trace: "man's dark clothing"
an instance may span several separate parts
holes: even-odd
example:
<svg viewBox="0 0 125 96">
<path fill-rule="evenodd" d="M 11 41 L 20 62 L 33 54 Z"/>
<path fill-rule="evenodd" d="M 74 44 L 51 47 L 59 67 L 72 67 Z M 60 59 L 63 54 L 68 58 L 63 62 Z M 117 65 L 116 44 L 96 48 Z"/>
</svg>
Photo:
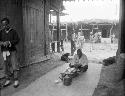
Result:
<svg viewBox="0 0 125 96">
<path fill-rule="evenodd" d="M 5 57 L 8 59 L 6 61 L 4 57 L 5 56 L 3 56 L 4 64 L 5 75 L 6 79 L 10 79 L 10 75 L 9 74 L 13 73 L 14 80 L 17 80 L 18 78 L 18 74 L 19 66 L 17 65 L 19 65 L 16 54 L 16 46 L 19 42 L 19 38 L 18 35 L 14 29 L 9 29 L 8 32 L 3 29 L 3 30 L 0 31 L 0 42 L 4 42 L 9 41 L 10 43 L 10 44 L 6 46 L 2 45 L 1 44 L 1 48 L 2 54 L 4 54 L 4 52 L 9 51 L 10 55 Z M 10 68 L 11 69 L 12 66 L 12 72 L 11 72 Z"/>
<path fill-rule="evenodd" d="M 10 41 L 11 45 L 11 46 L 8 45 L 7 47 L 2 45 L 1 47 L 1 51 L 16 51 L 16 44 L 18 44 L 19 40 L 19 39 L 18 35 L 14 29 L 10 29 L 8 33 L 6 33 L 6 31 L 4 29 L 0 31 L 0 40 L 1 42 Z"/>
</svg>

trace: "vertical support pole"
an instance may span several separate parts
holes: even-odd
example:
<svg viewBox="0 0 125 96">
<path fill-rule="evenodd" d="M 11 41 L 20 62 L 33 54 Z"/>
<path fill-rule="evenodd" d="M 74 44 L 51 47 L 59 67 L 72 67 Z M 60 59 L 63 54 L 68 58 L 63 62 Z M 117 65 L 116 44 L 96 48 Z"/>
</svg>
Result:
<svg viewBox="0 0 125 96">
<path fill-rule="evenodd" d="M 114 24 L 111 26 L 109 37 L 111 37 L 112 33 L 112 31 Z"/>
<path fill-rule="evenodd" d="M 60 52 L 60 20 L 59 15 L 59 11 L 55 13 L 57 13 L 57 52 Z"/>
<path fill-rule="evenodd" d="M 125 43 L 124 45 L 125 39 L 125 9 L 124 11 L 125 5 L 125 1 L 123 0 L 122 1 L 122 12 L 121 16 L 122 14 L 121 19 L 121 28 L 120 41 L 121 42 L 120 47 L 120 53 L 125 53 Z"/>
<path fill-rule="evenodd" d="M 122 69 L 123 73 L 123 78 L 125 78 L 125 9 L 124 11 L 125 5 L 125 1 L 123 0 L 122 0 L 120 4 L 122 5 L 122 9 L 120 10 L 122 10 L 121 19 L 121 28 L 120 41 L 120 56 L 123 60 L 123 62 L 121 62 L 123 65 L 123 71 Z"/>
<path fill-rule="evenodd" d="M 120 80 L 125 78 L 125 43 L 124 45 L 125 39 L 125 31 L 124 33 L 125 29 L 125 9 L 124 11 L 125 5 L 125 1 L 123 0 L 121 0 L 120 3 L 121 7 L 120 8 L 121 12 L 120 10 L 120 26 L 121 30 L 120 28 L 119 39 L 119 40 L 118 44 L 119 42 L 118 46 L 117 55 L 116 55 L 118 59 L 117 58 L 117 63 L 120 68 L 118 71 L 121 73 L 117 75 L 119 75 L 118 78 Z"/>
<path fill-rule="evenodd" d="M 74 32 L 75 34 L 75 25 L 73 23 L 72 27 L 73 29 L 71 35 L 71 55 L 73 56 L 74 53 L 76 49 L 75 43 L 74 38 L 75 40 Z"/>
<path fill-rule="evenodd" d="M 82 29 L 82 23 L 81 26 L 81 33 L 83 36 Z"/>
<path fill-rule="evenodd" d="M 46 56 L 47 55 L 46 42 L 46 0 L 44 0 L 44 55 Z"/>
<path fill-rule="evenodd" d="M 67 26 L 67 22 L 66 24 L 66 41 L 68 41 L 68 34 L 67 29 L 68 31 Z"/>
</svg>

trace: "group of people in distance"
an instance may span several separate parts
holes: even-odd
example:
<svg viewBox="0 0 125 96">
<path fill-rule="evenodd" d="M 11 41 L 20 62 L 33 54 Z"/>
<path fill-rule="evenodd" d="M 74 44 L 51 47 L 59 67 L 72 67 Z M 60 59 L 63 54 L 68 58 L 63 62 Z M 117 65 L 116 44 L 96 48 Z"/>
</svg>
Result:
<svg viewBox="0 0 125 96">
<path fill-rule="evenodd" d="M 76 49 L 80 48 L 84 48 L 83 47 L 85 40 L 84 35 L 81 34 L 81 32 L 78 32 L 78 34 L 74 33 L 72 34 L 71 43 L 71 55 L 73 55 Z"/>
</svg>

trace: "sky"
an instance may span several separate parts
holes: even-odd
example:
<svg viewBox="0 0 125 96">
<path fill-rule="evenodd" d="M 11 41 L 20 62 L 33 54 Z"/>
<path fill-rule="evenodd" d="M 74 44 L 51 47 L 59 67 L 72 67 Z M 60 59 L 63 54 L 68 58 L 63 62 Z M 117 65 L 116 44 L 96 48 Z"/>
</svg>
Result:
<svg viewBox="0 0 125 96">
<path fill-rule="evenodd" d="M 66 1 L 68 2 L 63 1 L 63 4 L 65 8 L 65 10 L 63 10 L 63 12 L 68 14 L 69 15 L 62 16 L 60 17 L 60 21 L 63 22 L 74 22 L 87 20 L 94 19 L 100 19 L 113 20 L 117 20 L 118 22 L 119 18 L 120 4 L 120 0 L 77 0 L 74 2 L 73 0 L 72 2 Z M 56 16 L 52 16 L 52 22 L 56 22 Z"/>
<path fill-rule="evenodd" d="M 65 7 L 66 11 L 65 9 L 63 12 L 68 14 L 70 15 L 62 16 L 61 16 L 60 20 L 61 22 L 65 22 L 68 21 L 66 22 L 75 21 L 73 22 L 77 21 L 81 21 L 87 19 L 103 19 L 114 20 L 118 20 L 119 18 L 119 12 L 120 4 L 120 0 L 84 0 L 86 1 L 82 0 L 77 0 L 74 2 L 75 1 L 69 2 L 68 1 L 66 2 L 64 1 L 63 3 Z"/>
</svg>

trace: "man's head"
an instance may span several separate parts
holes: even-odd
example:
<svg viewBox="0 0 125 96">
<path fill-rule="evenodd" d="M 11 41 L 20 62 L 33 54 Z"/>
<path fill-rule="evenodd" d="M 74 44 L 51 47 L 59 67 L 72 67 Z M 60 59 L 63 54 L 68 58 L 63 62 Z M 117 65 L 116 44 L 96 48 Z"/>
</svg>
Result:
<svg viewBox="0 0 125 96">
<path fill-rule="evenodd" d="M 2 27 L 3 29 L 7 29 L 9 26 L 9 19 L 7 18 L 3 18 L 1 21 Z"/>
</svg>

